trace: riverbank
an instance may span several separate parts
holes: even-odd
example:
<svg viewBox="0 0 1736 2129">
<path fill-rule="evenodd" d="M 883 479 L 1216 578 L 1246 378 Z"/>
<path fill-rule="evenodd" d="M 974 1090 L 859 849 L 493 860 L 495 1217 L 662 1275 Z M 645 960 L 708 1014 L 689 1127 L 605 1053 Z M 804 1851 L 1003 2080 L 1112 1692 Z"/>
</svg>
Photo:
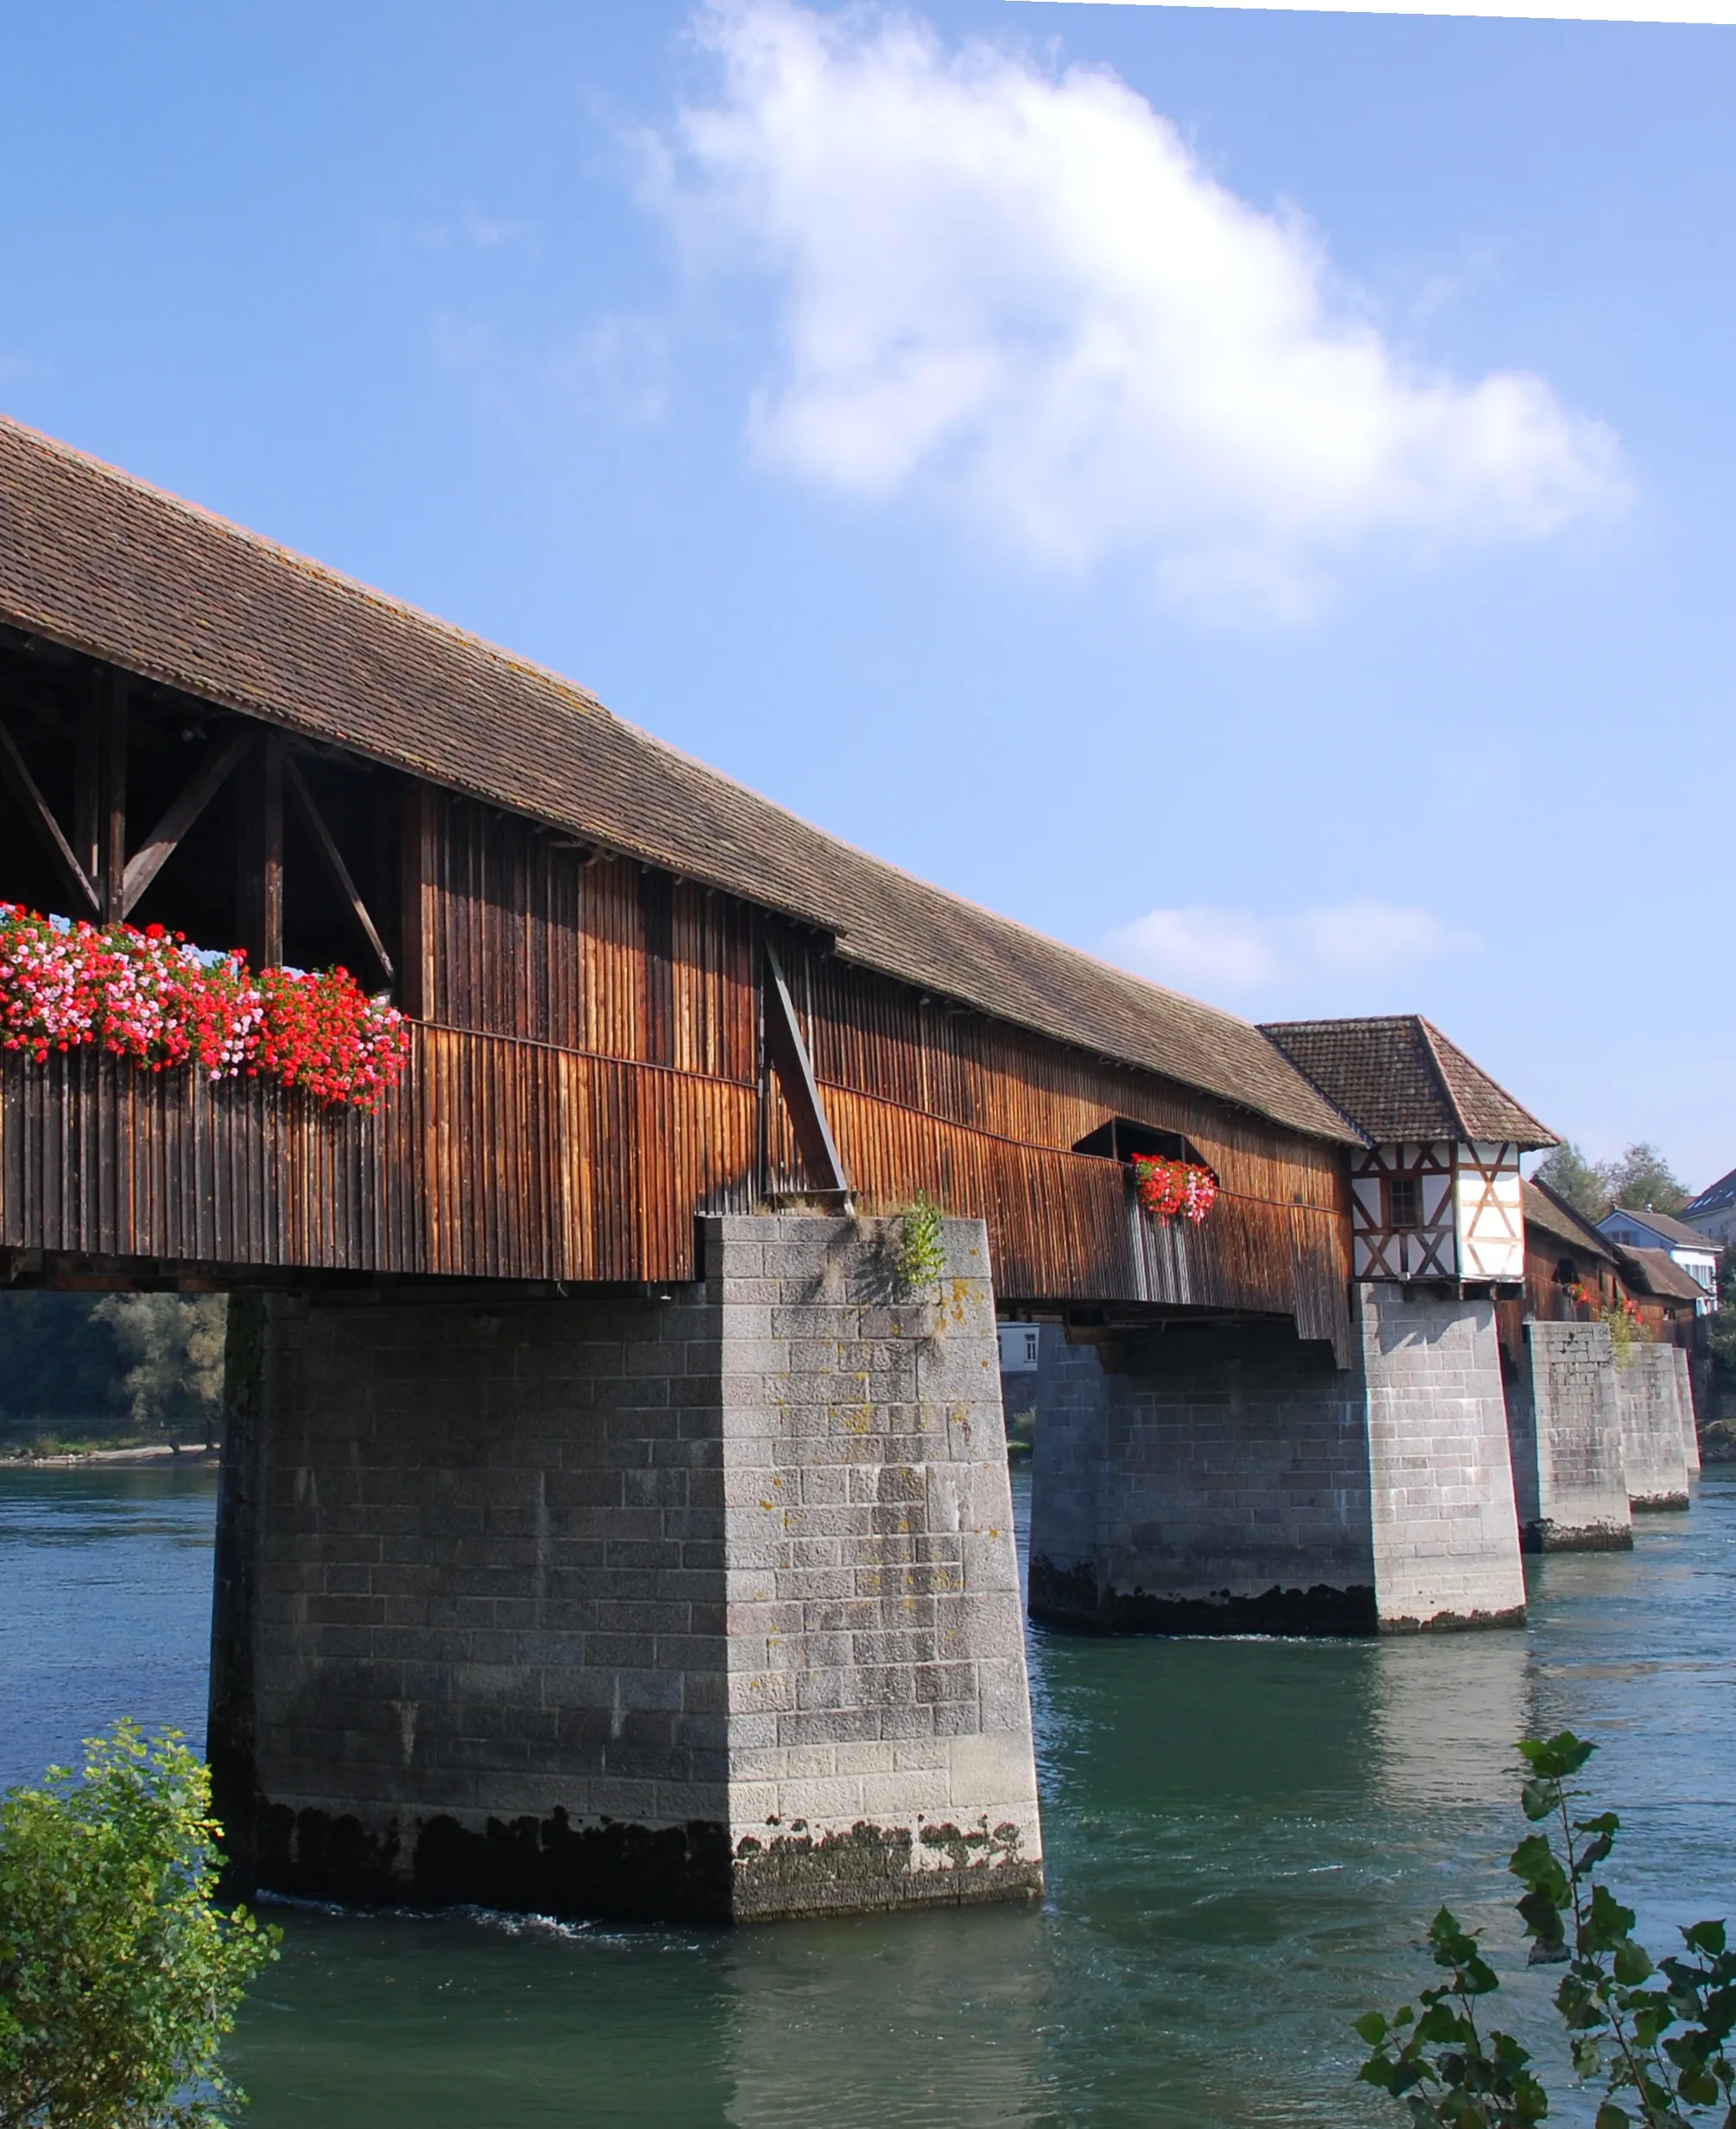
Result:
<svg viewBox="0 0 1736 2129">
<path fill-rule="evenodd" d="M 214 1468 L 220 1462 L 220 1449 L 179 1446 L 164 1442 L 114 1448 L 71 1449 L 40 1454 L 28 1449 L 0 1446 L 0 1468 L 12 1470 L 118 1468 Z"/>
</svg>

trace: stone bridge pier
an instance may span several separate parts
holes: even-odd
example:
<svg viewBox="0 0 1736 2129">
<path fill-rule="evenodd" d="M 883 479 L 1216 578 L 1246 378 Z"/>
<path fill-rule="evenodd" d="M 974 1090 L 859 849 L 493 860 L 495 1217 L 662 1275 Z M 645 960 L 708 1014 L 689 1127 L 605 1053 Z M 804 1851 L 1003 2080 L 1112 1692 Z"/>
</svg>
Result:
<svg viewBox="0 0 1736 2129">
<path fill-rule="evenodd" d="M 1530 1320 L 1522 1325 L 1522 1339 L 1508 1385 L 1510 1437 L 1522 1544 L 1533 1552 L 1631 1548 L 1633 1531 L 1624 1435 L 1623 1401 L 1607 1325 Z"/>
<path fill-rule="evenodd" d="M 231 1343 L 231 1444 L 220 1511 L 209 1751 L 238 1881 L 287 1893 L 355 1902 L 469 1902 L 563 1915 L 728 1920 L 1037 1896 L 1042 1856 L 986 1237 L 981 1222 L 946 1223 L 946 1276 L 914 1295 L 892 1273 L 893 1222 L 786 1215 L 705 1220 L 703 1283 L 654 1297 L 467 1300 L 395 1293 L 237 1300 Z"/>
<path fill-rule="evenodd" d="M 1698 1474 L 1700 1458 L 1686 1356 L 1672 1345 L 1636 1343 L 1617 1358 L 1613 1371 L 1617 1392 L 1628 1494 L 1634 1511 L 1684 1509 L 1690 1505 L 1691 1480 Z"/>
<path fill-rule="evenodd" d="M 1107 1632 L 1345 1634 L 1487 1626 L 1522 1621 L 1525 1600 L 1492 1303 L 1367 1282 L 1354 1288 L 1361 1341 L 1353 1367 L 1339 1369 L 1329 1346 L 1299 1342 L 1287 1326 L 1165 1325 L 1070 1346 L 1046 1326 L 1032 1481 L 1030 1610 L 1039 1621 Z"/>
</svg>

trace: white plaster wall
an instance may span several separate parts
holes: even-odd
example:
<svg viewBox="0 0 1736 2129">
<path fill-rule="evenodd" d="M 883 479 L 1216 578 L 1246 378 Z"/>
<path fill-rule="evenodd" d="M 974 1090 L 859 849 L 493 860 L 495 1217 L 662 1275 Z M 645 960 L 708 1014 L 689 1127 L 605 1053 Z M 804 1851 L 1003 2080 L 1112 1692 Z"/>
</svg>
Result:
<svg viewBox="0 0 1736 2129">
<path fill-rule="evenodd" d="M 1494 1144 L 1476 1143 L 1461 1151 L 1455 1187 L 1455 1212 L 1461 1276 L 1467 1279 L 1517 1282 L 1524 1277 L 1524 1245 L 1521 1174 L 1517 1148 Z M 1466 1150 L 1485 1170 L 1497 1170 L 1493 1182 L 1463 1158 Z"/>
</svg>

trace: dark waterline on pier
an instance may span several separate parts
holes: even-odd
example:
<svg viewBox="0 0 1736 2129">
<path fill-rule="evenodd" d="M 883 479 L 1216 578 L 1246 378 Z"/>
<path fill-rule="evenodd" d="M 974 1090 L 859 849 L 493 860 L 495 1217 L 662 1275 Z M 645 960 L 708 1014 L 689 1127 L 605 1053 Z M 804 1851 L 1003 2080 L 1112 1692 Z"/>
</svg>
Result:
<svg viewBox="0 0 1736 2129">
<path fill-rule="evenodd" d="M 255 1992 L 233 2051 L 257 2129 L 288 2129 L 317 2107 L 326 2129 L 528 2129 L 547 2124 L 731 2125 L 733 2129 L 1014 2129 L 1020 2124 L 1184 2129 L 1392 2122 L 1395 2111 L 1355 2085 L 1350 2016 L 1419 1985 L 1421 1927 L 1443 1898 L 1507 1946 L 1515 1942 L 1503 1861 L 1517 1833 L 1511 1740 L 1567 1723 L 1604 1741 L 1595 1771 L 1628 1823 L 1621 1876 L 1659 1940 L 1675 1922 L 1736 1910 L 1727 1771 L 1736 1763 L 1736 1482 L 1714 1475 L 1690 1514 L 1646 1518 L 1634 1554 L 1552 1558 L 1535 1569 L 1529 1630 L 1382 1643 L 1031 1640 L 1051 1892 L 1045 1909 L 784 1925 L 728 1933 L 555 1927 L 487 1917 L 332 1915 L 280 1907 L 286 1955 Z M 0 1474 L 0 1784 L 34 1778 L 87 1733 L 127 1712 L 202 1736 L 214 1479 L 204 1472 L 34 1471 Z"/>
</svg>

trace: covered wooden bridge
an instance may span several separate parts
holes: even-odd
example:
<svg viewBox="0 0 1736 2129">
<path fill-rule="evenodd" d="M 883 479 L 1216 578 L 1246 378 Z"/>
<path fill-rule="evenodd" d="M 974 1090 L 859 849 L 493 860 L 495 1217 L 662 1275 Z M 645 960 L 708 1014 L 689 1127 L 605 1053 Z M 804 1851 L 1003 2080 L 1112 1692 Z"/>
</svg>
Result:
<svg viewBox="0 0 1736 2129">
<path fill-rule="evenodd" d="M 320 1896 L 487 1902 L 556 1911 L 742 1916 L 1032 1895 L 1041 1853 L 995 1344 L 996 1313 L 1041 1318 L 1069 1379 L 1037 1487 L 1057 1547 L 1032 1598 L 1076 1623 L 1362 1630 L 1505 1620 L 1523 1606 L 1493 1310 L 1523 1279 L 1517 1155 L 1549 1134 L 1422 1022 L 1262 1030 L 1114 970 L 869 858 L 633 728 L 570 683 L 15 424 L 0 422 L 0 902 L 98 928 L 161 926 L 260 971 L 348 964 L 409 1018 L 405 1077 L 371 1113 L 257 1077 L 146 1071 L 90 1045 L 0 1054 L 0 1283 L 216 1286 L 233 1292 L 210 1747 L 239 1877 Z M 1218 1195 L 1200 1222 L 1142 1211 L 1132 1171 L 1141 1156 L 1206 1170 Z M 944 1210 L 939 1265 L 908 1273 L 907 1208 L 924 1195 Z M 1369 1104 L 1398 1054 L 1414 1057 L 1404 1102 Z"/>
<path fill-rule="evenodd" d="M 1140 1302 L 1293 1318 L 1305 1338 L 1345 1340 L 1348 1219 L 1343 1150 L 1359 1136 L 1266 1038 L 1245 1022 L 1139 981 L 877 862 L 638 730 L 566 681 L 37 435 L 0 423 L 0 898 L 77 917 L 161 922 L 210 948 L 245 944 L 255 965 L 344 962 L 416 1022 L 408 1080 L 376 1118 L 319 1110 L 255 1081 L 211 1086 L 76 1052 L 43 1070 L 7 1060 L 0 1232 L 13 1276 L 314 1274 L 655 1285 L 695 1276 L 695 1213 L 745 1211 L 786 1192 L 848 1190 L 867 1211 L 905 1206 L 919 1190 L 987 1224 L 1002 1301 Z M 1157 1233 L 1131 1217 L 1126 1158 L 1134 1148 L 1192 1152 L 1215 1170 L 1223 1192 L 1208 1223 Z"/>
</svg>

